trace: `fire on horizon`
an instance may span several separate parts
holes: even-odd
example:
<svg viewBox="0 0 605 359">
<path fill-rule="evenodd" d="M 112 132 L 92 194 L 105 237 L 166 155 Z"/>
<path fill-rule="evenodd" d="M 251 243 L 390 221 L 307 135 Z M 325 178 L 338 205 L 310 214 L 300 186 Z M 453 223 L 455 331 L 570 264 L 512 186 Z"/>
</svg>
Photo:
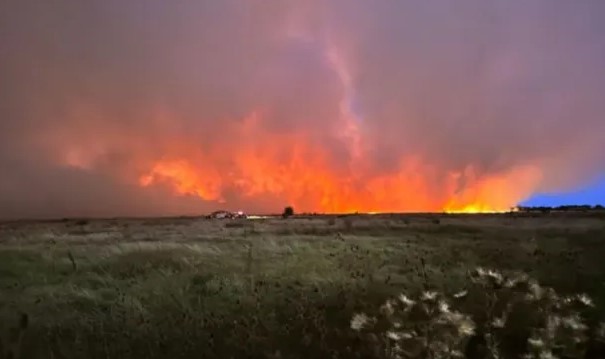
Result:
<svg viewBox="0 0 605 359">
<path fill-rule="evenodd" d="M 579 187 L 600 175 L 605 167 L 605 72 L 601 71 L 605 58 L 605 1 L 538 0 L 530 3 L 489 0 L 370 2 L 360 0 L 310 1 L 186 1 L 176 4 L 158 0 L 83 2 L 60 0 L 54 2 L 9 0 L 0 5 L 0 97 L 0 217 L 107 215 L 163 215 L 207 212 L 220 207 L 238 208 L 250 213 L 272 212 L 288 203 L 301 212 L 345 213 L 350 212 L 507 212 L 536 193 L 565 191 Z"/>
</svg>

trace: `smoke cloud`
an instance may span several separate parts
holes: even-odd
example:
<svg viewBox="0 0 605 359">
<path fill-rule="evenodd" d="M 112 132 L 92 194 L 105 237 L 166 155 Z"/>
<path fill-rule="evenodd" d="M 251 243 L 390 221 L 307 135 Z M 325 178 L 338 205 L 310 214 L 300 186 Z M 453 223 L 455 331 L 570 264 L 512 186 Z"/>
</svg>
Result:
<svg viewBox="0 0 605 359">
<path fill-rule="evenodd" d="M 605 72 L 601 70 L 605 60 L 605 3 L 600 0 L 543 0 L 521 1 L 473 0 L 374 1 L 350 0 L 314 1 L 242 0 L 207 1 L 113 0 L 86 2 L 71 0 L 7 0 L 0 3 L 0 218 L 199 214 L 219 208 L 273 213 L 289 203 L 298 210 L 336 212 L 347 211 L 425 211 L 508 209 L 536 192 L 568 190 L 596 178 L 605 168 Z"/>
</svg>

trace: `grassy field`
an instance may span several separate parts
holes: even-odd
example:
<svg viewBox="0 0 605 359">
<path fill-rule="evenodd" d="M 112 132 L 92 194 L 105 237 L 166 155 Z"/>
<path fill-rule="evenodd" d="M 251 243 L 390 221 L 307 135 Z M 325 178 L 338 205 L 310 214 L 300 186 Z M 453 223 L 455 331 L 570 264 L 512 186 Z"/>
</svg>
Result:
<svg viewBox="0 0 605 359">
<path fill-rule="evenodd" d="M 598 328 L 605 306 L 605 216 L 599 213 L 554 213 L 542 215 L 503 214 L 499 215 L 390 215 L 331 217 L 325 216 L 239 220 L 215 220 L 196 218 L 148 219 L 68 220 L 49 222 L 0 222 L 0 323 L 3 327 L 1 358 L 8 358 L 12 349 L 15 358 L 377 358 L 396 357 L 382 339 L 351 329 L 351 320 L 356 313 L 377 313 L 386 300 L 403 292 L 413 297 L 430 290 L 449 295 L 469 287 L 469 271 L 479 266 L 504 272 L 521 271 L 561 294 L 586 293 L 592 298 L 595 307 L 583 313 L 591 328 Z M 474 318 L 485 311 L 481 303 L 468 308 Z"/>
</svg>

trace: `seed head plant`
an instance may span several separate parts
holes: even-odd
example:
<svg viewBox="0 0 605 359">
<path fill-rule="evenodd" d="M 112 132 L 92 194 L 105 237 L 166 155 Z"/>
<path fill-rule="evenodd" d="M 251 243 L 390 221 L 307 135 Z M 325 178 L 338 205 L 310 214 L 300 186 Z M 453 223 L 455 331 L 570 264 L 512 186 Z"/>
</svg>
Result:
<svg viewBox="0 0 605 359">
<path fill-rule="evenodd" d="M 584 321 L 582 313 L 594 306 L 592 299 L 585 294 L 567 295 L 557 294 L 552 288 L 544 287 L 524 273 L 503 274 L 493 269 L 476 268 L 468 273 L 467 287 L 449 295 L 435 291 L 425 291 L 413 298 L 403 293 L 396 298 L 387 300 L 373 316 L 360 312 L 352 318 L 351 327 L 374 344 L 385 358 L 454 358 L 458 357 L 495 359 L 500 358 L 585 358 L 589 337 L 589 327 Z M 602 326 L 594 328 L 595 338 L 599 338 L 599 332 L 605 331 Z"/>
</svg>

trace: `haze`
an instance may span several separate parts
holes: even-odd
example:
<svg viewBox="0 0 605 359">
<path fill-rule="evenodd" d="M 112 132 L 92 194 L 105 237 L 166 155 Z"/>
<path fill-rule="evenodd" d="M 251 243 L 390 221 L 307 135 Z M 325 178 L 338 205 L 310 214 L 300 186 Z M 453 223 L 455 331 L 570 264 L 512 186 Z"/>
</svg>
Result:
<svg viewBox="0 0 605 359">
<path fill-rule="evenodd" d="M 540 192 L 562 192 L 578 188 L 603 174 L 605 167 L 605 30 L 603 1 L 529 0 L 316 1 L 240 0 L 203 1 L 115 0 L 93 1 L 3 0 L 0 6 L 0 218 L 86 216 L 137 216 L 205 213 L 220 208 L 253 212 L 275 212 L 290 204 L 300 211 L 336 212 L 365 211 L 505 210 Z"/>
</svg>

